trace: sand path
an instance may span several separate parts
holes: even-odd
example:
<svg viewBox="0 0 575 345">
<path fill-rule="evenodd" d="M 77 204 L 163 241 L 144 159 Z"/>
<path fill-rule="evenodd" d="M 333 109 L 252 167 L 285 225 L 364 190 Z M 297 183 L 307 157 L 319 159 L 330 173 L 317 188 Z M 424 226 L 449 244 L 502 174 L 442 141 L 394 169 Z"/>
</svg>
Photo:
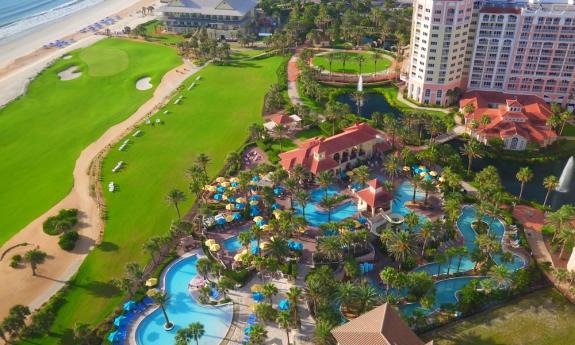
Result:
<svg viewBox="0 0 575 345">
<path fill-rule="evenodd" d="M 168 72 L 162 79 L 151 98 L 126 120 L 110 128 L 97 140 L 84 149 L 77 160 L 73 171 L 74 181 L 73 187 L 69 194 L 62 200 L 19 232 L 0 248 L 0 253 L 15 245 L 26 242 L 31 245 L 14 248 L 0 262 L 0 276 L 2 280 L 0 287 L 0 318 L 4 317 L 10 307 L 16 304 L 28 305 L 32 309 L 38 308 L 63 286 L 76 272 L 83 260 L 97 241 L 103 228 L 99 215 L 99 210 L 95 199 L 90 196 L 90 179 L 88 172 L 91 163 L 98 154 L 112 144 L 119 140 L 158 106 L 164 104 L 170 96 L 184 80 L 201 69 L 187 62 L 182 65 Z M 81 236 L 74 252 L 66 252 L 60 249 L 57 243 L 59 237 L 46 235 L 42 229 L 42 224 L 46 218 L 57 213 L 61 208 L 77 208 L 80 212 L 80 224 L 78 230 Z M 28 266 L 16 269 L 9 267 L 10 259 L 14 254 L 22 254 L 34 246 L 38 246 L 49 255 L 48 260 L 37 269 L 38 276 L 33 277 Z"/>
</svg>

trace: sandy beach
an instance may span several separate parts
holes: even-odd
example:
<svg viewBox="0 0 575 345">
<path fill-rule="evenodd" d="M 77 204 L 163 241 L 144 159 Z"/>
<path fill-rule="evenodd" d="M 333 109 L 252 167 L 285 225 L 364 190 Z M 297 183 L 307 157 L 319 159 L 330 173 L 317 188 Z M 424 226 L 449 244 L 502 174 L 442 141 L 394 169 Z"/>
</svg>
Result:
<svg viewBox="0 0 575 345">
<path fill-rule="evenodd" d="M 108 27 L 111 32 L 121 32 L 125 26 L 134 27 L 142 23 L 155 19 L 155 15 L 142 16 L 138 11 L 144 6 L 152 6 L 156 8 L 160 7 L 159 0 L 107 0 L 102 3 L 90 8 L 75 13 L 55 22 L 40 27 L 34 32 L 24 35 L 17 40 L 0 45 L 0 107 L 7 103 L 24 92 L 28 83 L 32 79 L 49 64 L 69 51 L 88 46 L 105 37 L 102 32 L 98 33 L 82 33 L 78 31 L 108 16 L 116 15 L 123 18 Z M 75 43 L 63 48 L 41 48 L 51 42 L 62 39 L 75 41 Z"/>
</svg>

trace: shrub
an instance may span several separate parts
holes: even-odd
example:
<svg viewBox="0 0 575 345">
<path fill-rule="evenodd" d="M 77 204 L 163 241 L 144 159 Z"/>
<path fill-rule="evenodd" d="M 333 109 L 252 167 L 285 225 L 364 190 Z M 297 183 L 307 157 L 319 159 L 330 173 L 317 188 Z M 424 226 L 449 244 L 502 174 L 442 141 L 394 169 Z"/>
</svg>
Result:
<svg viewBox="0 0 575 345">
<path fill-rule="evenodd" d="M 22 256 L 19 254 L 15 254 L 11 259 L 10 266 L 13 268 L 17 268 L 20 264 L 22 261 Z"/>
<path fill-rule="evenodd" d="M 70 231 L 61 235 L 58 243 L 61 249 L 68 251 L 70 251 L 74 249 L 75 245 L 79 238 L 79 234 L 75 231 Z"/>
<path fill-rule="evenodd" d="M 43 223 L 43 228 L 44 232 L 50 235 L 57 235 L 69 230 L 78 223 L 77 219 L 78 213 L 78 209 L 63 209 L 59 211 L 58 215 L 50 217 Z"/>
</svg>

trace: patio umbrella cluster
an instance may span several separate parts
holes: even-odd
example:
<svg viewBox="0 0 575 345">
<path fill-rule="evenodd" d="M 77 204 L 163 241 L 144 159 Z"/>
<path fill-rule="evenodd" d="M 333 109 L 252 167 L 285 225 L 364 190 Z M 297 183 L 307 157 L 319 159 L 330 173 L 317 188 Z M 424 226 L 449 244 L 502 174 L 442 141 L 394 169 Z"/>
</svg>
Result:
<svg viewBox="0 0 575 345">
<path fill-rule="evenodd" d="M 107 335 L 107 340 L 113 344 L 123 344 L 126 342 L 128 334 L 128 329 L 131 323 L 135 321 L 140 313 L 141 314 L 149 305 L 153 304 L 152 296 L 153 296 L 152 292 L 158 293 L 159 289 L 153 288 L 148 291 L 147 296 L 140 302 L 130 300 L 124 303 L 122 307 L 124 313 L 115 318 L 113 322 L 115 329 Z M 157 279 L 153 278 L 146 281 L 146 286 L 153 286 L 151 283 L 157 284 Z"/>
<path fill-rule="evenodd" d="M 403 171 L 407 172 L 411 171 L 414 175 L 418 175 L 419 176 L 424 180 L 432 181 L 433 179 L 439 175 L 438 172 L 431 170 L 425 166 L 424 165 L 414 164 L 411 168 L 407 166 L 403 166 Z"/>
</svg>

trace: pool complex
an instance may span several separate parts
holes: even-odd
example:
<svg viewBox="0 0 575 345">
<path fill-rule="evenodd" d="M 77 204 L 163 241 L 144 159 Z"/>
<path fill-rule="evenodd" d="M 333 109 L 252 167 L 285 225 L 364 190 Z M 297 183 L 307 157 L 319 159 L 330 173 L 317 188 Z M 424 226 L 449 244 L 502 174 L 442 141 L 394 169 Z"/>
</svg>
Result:
<svg viewBox="0 0 575 345">
<path fill-rule="evenodd" d="M 243 247 L 237 235 L 233 235 L 235 236 L 230 237 L 223 241 L 223 248 L 231 253 L 235 253 L 240 251 Z M 252 238 L 250 246 L 252 248 L 256 248 L 257 246 L 257 240 Z"/>
<path fill-rule="evenodd" d="M 305 218 L 309 225 L 317 227 L 328 222 L 328 212 L 318 209 L 319 205 L 325 194 L 325 190 L 322 188 L 315 188 L 310 193 L 310 201 L 305 208 Z M 355 216 L 358 212 L 356 203 L 351 200 L 339 205 L 332 210 L 331 217 L 331 221 L 336 222 Z M 335 196 L 341 193 L 341 189 L 336 186 L 331 186 L 326 190 L 329 197 Z M 296 211 L 298 215 L 303 215 L 302 208 L 296 201 L 295 205 Z"/>
<path fill-rule="evenodd" d="M 138 324 L 135 336 L 137 345 L 174 344 L 176 331 L 194 322 L 201 322 L 205 328 L 205 333 L 199 342 L 200 345 L 216 345 L 220 343 L 231 325 L 233 313 L 233 305 L 231 304 L 215 307 L 204 307 L 199 305 L 190 295 L 188 291 L 188 284 L 196 275 L 196 268 L 197 256 L 195 255 L 178 260 L 165 271 L 164 280 L 164 287 L 170 299 L 166 307 L 166 311 L 170 320 L 176 326 L 171 330 L 166 332 L 163 328 L 165 321 L 162 311 L 158 308 L 148 315 Z"/>
</svg>

